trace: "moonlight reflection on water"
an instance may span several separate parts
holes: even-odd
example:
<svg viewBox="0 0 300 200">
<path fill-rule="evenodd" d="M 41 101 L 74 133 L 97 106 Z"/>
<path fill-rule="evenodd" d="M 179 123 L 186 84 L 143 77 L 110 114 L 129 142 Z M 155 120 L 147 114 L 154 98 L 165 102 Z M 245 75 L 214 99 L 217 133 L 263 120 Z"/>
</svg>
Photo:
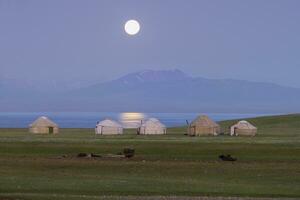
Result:
<svg viewBox="0 0 300 200">
<path fill-rule="evenodd" d="M 136 128 L 140 126 L 143 120 L 144 121 L 147 117 L 146 115 L 142 113 L 129 112 L 127 113 L 121 113 L 119 119 L 120 117 L 120 122 L 123 124 L 124 128 Z"/>
</svg>

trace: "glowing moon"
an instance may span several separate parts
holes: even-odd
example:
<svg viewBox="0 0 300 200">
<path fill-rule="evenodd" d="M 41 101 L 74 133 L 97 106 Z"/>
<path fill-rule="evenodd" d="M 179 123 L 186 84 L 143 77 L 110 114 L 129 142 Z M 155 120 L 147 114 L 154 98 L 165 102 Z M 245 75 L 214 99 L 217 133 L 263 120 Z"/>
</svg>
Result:
<svg viewBox="0 0 300 200">
<path fill-rule="evenodd" d="M 138 33 L 140 30 L 140 25 L 138 21 L 134 20 L 130 20 L 126 22 L 124 28 L 126 33 L 130 35 L 134 35 Z"/>
</svg>

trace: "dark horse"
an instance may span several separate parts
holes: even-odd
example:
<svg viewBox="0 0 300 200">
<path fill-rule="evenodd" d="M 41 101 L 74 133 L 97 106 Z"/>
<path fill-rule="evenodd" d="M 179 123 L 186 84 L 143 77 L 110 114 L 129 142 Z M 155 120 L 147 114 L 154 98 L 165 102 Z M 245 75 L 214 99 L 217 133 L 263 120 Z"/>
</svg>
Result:
<svg viewBox="0 0 300 200">
<path fill-rule="evenodd" d="M 232 155 L 227 154 L 229 155 L 220 155 L 219 158 L 220 159 L 223 161 L 236 161 L 237 159 L 230 156 Z"/>
</svg>

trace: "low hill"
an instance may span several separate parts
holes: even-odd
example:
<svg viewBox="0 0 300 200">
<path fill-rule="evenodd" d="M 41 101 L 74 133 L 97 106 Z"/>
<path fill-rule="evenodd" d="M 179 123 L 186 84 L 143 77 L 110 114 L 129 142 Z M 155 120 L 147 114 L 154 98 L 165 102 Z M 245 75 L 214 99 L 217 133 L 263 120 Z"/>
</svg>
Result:
<svg viewBox="0 0 300 200">
<path fill-rule="evenodd" d="M 300 114 L 290 114 L 288 115 L 267 116 L 245 119 L 239 119 L 233 120 L 221 121 L 220 124 L 225 133 L 229 133 L 229 127 L 234 124 L 241 120 L 246 120 L 257 127 L 258 129 L 258 135 L 264 134 L 262 135 L 267 136 L 292 136 L 299 136 L 300 138 Z"/>
</svg>

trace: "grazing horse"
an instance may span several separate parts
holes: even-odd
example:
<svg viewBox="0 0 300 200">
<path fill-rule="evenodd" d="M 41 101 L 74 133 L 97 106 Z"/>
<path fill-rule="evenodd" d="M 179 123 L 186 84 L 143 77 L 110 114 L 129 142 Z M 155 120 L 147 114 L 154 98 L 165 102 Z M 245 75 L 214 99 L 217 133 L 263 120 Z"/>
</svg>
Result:
<svg viewBox="0 0 300 200">
<path fill-rule="evenodd" d="M 220 159 L 223 161 L 236 161 L 237 159 L 230 156 L 232 155 L 227 154 L 229 155 L 220 155 L 219 158 Z"/>
</svg>

